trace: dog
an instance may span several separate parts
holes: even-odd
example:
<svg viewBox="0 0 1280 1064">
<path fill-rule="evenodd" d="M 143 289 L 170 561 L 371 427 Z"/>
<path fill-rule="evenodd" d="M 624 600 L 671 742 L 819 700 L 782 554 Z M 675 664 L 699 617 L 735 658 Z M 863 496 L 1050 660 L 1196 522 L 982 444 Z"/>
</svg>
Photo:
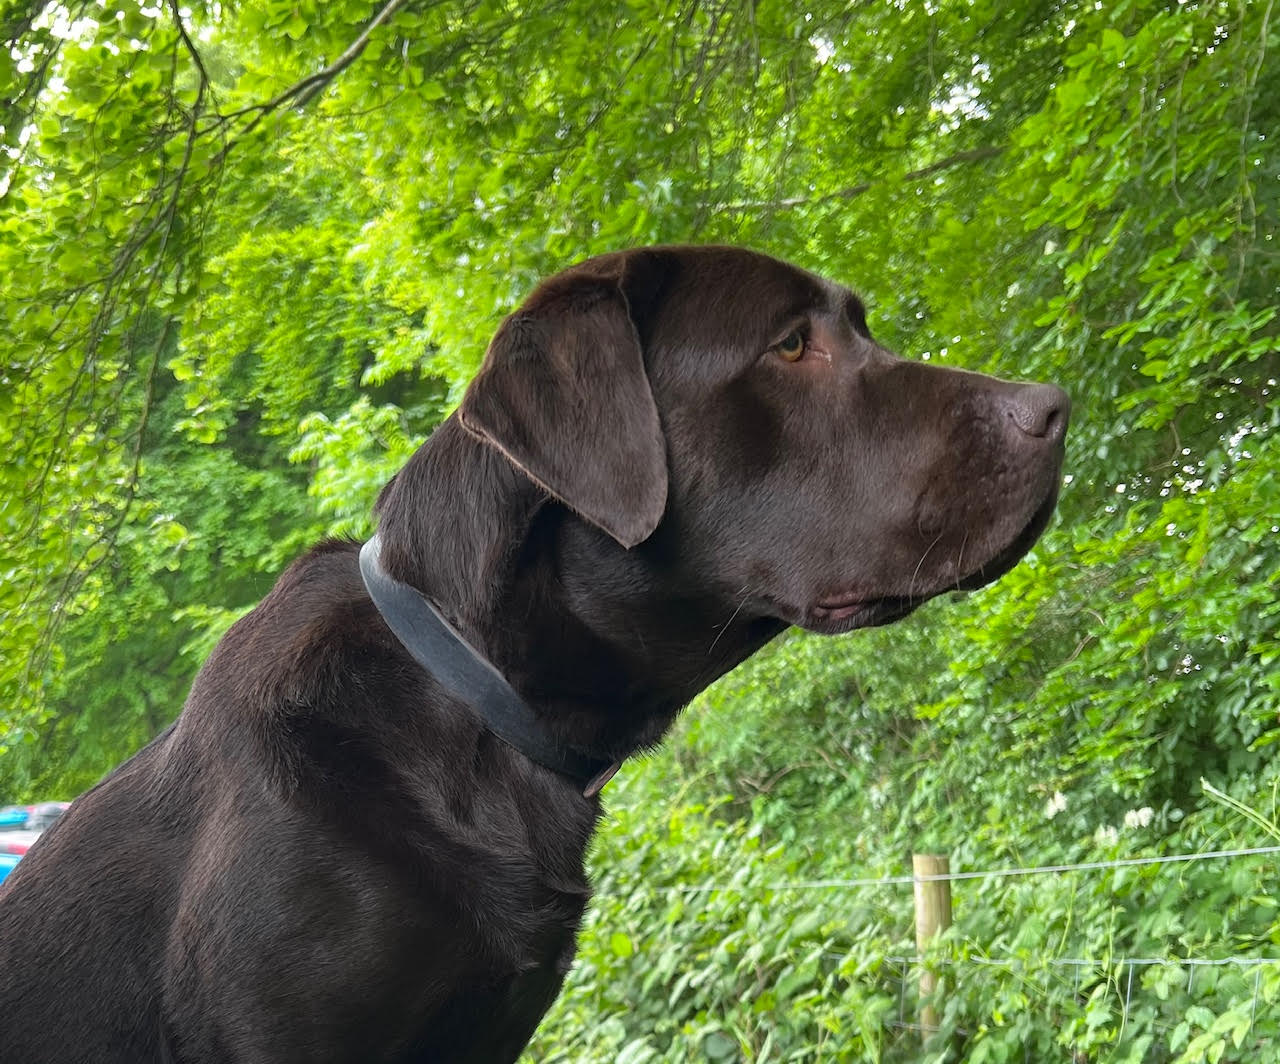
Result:
<svg viewBox="0 0 1280 1064">
<path fill-rule="evenodd" d="M 376 541 L 322 543 L 287 569 L 263 602 L 231 628 L 201 669 L 177 722 L 75 803 L 0 889 L 0 1054 L 20 1064 L 513 1062 L 562 987 L 589 892 L 583 861 L 608 775 L 631 754 L 654 746 L 692 697 L 790 626 L 831 634 L 899 620 L 935 594 L 985 585 L 1010 569 L 1038 538 L 1055 508 L 1070 403 L 1061 390 L 899 359 L 872 340 L 863 304 L 850 290 L 757 252 L 711 246 L 641 248 L 592 258 L 543 282 L 501 326 L 461 403 L 380 494 Z"/>
</svg>

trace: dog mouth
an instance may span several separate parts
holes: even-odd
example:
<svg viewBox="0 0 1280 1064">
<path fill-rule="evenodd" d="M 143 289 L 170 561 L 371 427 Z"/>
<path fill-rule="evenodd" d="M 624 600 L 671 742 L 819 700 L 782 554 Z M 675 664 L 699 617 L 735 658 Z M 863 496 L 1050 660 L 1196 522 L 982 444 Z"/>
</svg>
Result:
<svg viewBox="0 0 1280 1064">
<path fill-rule="evenodd" d="M 1057 483 L 1028 521 L 1011 541 L 966 575 L 931 589 L 907 595 L 869 595 L 847 591 L 823 596 L 812 603 L 795 623 L 811 631 L 826 634 L 838 634 L 856 629 L 886 625 L 906 617 L 926 601 L 949 591 L 972 591 L 993 582 L 1013 568 L 1036 542 L 1047 526 L 1057 502 Z"/>
<path fill-rule="evenodd" d="M 837 595 L 818 600 L 806 612 L 801 626 L 817 632 L 838 633 L 858 628 L 880 626 L 904 618 L 925 601 L 928 596 L 890 596 L 870 598 Z"/>
</svg>

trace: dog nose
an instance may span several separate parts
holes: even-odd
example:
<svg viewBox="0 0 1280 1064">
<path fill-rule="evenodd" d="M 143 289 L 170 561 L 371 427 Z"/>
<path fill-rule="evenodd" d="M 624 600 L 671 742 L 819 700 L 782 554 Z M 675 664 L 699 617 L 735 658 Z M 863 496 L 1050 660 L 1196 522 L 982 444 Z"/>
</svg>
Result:
<svg viewBox="0 0 1280 1064">
<path fill-rule="evenodd" d="M 1065 433 L 1070 411 L 1070 399 L 1063 390 L 1053 385 L 1037 383 L 1022 385 L 1008 397 L 1006 409 L 1011 419 L 1024 434 L 1054 443 L 1061 441 Z"/>
</svg>

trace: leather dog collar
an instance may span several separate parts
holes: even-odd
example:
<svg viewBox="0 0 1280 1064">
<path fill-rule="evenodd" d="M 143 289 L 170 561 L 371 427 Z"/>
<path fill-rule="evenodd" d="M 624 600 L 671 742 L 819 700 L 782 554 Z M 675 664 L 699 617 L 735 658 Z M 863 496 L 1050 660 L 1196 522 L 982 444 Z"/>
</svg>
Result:
<svg viewBox="0 0 1280 1064">
<path fill-rule="evenodd" d="M 390 576 L 380 563 L 380 540 L 376 534 L 361 549 L 359 559 L 362 578 L 378 612 L 412 657 L 451 693 L 475 710 L 490 731 L 524 756 L 579 783 L 585 797 L 595 797 L 621 765 L 586 756 L 563 746 L 548 735 L 532 710 L 512 688 L 498 670 L 460 635 L 419 590 Z"/>
</svg>

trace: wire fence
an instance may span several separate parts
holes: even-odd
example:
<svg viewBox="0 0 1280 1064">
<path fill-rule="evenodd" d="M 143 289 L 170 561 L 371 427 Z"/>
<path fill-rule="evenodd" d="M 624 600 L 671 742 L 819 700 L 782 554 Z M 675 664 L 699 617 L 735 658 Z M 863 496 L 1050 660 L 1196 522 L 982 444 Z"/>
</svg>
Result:
<svg viewBox="0 0 1280 1064">
<path fill-rule="evenodd" d="M 1121 1012 L 1121 1037 L 1129 1020 L 1134 998 L 1135 980 L 1141 970 L 1159 966 L 1186 972 L 1185 995 L 1192 995 L 1199 971 L 1230 969 L 1252 974 L 1251 986 L 1235 984 L 1248 1008 L 1248 1029 L 1252 1032 L 1262 998 L 1262 974 L 1280 967 L 1280 956 L 1246 955 L 1219 957 L 1179 956 L 1122 956 L 1089 957 L 953 955 L 898 954 L 879 957 L 891 985 L 897 983 L 898 1019 L 891 1027 L 927 1032 L 937 1028 L 908 1018 L 908 1010 L 918 1003 L 913 986 L 925 972 L 974 966 L 1004 969 L 1020 979 L 1036 972 L 1058 971 L 1071 972 L 1072 998 L 1080 1001 L 1080 990 L 1103 982 L 1114 990 Z M 904 874 L 869 877 L 766 881 L 748 879 L 732 882 L 670 885 L 656 889 L 682 895 L 728 892 L 740 893 L 859 890 L 914 885 L 919 892 L 922 884 L 1103 872 L 1154 866 L 1183 865 L 1196 862 L 1233 860 L 1280 855 L 1278 845 L 1096 861 L 924 874 Z M 822 953 L 831 960 L 848 961 L 850 954 L 827 950 Z"/>
<path fill-rule="evenodd" d="M 811 880 L 706 884 L 670 885 L 670 891 L 681 893 L 696 893 L 730 891 L 746 892 L 758 890 L 785 891 L 870 888 L 883 886 L 910 885 L 918 882 L 983 880 L 1040 875 L 1112 870 L 1138 867 L 1280 854 L 1280 845 L 1270 846 L 1090 862 L 968 871 L 923 875 L 906 874 L 867 878 L 838 878 Z"/>
</svg>

